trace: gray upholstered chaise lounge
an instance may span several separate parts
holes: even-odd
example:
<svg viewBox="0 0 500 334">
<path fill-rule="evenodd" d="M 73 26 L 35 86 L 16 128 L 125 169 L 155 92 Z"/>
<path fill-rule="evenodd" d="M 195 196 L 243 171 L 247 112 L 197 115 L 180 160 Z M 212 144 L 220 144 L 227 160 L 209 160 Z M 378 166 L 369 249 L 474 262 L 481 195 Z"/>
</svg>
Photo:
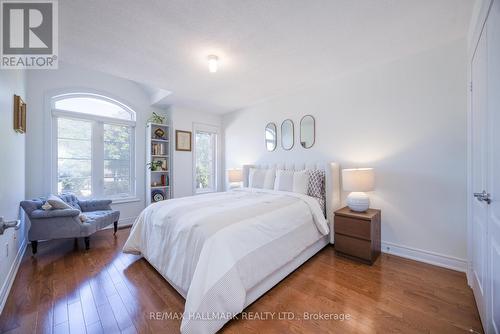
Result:
<svg viewBox="0 0 500 334">
<path fill-rule="evenodd" d="M 42 207 L 46 200 L 40 199 L 28 200 L 21 202 L 21 206 L 24 210 L 29 218 L 31 225 L 28 235 L 28 238 L 31 243 L 33 254 L 36 254 L 39 240 L 47 240 L 65 238 L 73 238 L 84 237 L 86 250 L 90 248 L 90 235 L 112 223 L 114 224 L 114 233 L 116 234 L 120 212 L 112 209 L 110 205 L 112 200 L 79 200 L 75 195 L 69 194 L 59 196 L 61 199 L 72 207 L 72 209 L 64 209 L 44 211 Z M 82 212 L 88 219 L 81 223 L 79 216 Z"/>
</svg>

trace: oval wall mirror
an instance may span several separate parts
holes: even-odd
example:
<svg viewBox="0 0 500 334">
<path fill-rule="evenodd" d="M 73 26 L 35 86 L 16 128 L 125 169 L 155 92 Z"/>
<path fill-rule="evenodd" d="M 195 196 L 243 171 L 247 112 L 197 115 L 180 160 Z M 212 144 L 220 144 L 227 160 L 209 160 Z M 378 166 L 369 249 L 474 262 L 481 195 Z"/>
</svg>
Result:
<svg viewBox="0 0 500 334">
<path fill-rule="evenodd" d="M 266 125 L 265 132 L 265 139 L 266 149 L 271 152 L 275 150 L 277 145 L 277 127 L 275 123 L 269 123 Z"/>
<path fill-rule="evenodd" d="M 294 144 L 294 125 L 292 120 L 288 119 L 287 119 L 282 122 L 281 127 L 281 145 L 284 150 L 291 150 Z"/>
<path fill-rule="evenodd" d="M 303 148 L 310 148 L 314 145 L 315 141 L 315 121 L 314 117 L 310 115 L 306 115 L 301 119 L 300 126 L 300 142 Z"/>
</svg>

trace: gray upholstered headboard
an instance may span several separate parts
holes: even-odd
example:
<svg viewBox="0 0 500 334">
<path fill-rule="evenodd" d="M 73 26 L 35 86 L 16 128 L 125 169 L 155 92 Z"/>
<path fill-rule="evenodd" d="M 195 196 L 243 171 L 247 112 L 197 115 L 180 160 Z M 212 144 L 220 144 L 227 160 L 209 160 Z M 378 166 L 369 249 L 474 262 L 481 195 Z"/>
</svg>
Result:
<svg viewBox="0 0 500 334">
<path fill-rule="evenodd" d="M 330 237 L 330 242 L 333 243 L 333 212 L 341 207 L 340 175 L 340 167 L 338 163 L 332 162 L 325 163 L 290 163 L 243 165 L 243 186 L 248 187 L 249 168 L 271 168 L 291 170 L 317 169 L 325 171 L 325 190 L 327 218 L 329 223 L 331 232 Z"/>
</svg>

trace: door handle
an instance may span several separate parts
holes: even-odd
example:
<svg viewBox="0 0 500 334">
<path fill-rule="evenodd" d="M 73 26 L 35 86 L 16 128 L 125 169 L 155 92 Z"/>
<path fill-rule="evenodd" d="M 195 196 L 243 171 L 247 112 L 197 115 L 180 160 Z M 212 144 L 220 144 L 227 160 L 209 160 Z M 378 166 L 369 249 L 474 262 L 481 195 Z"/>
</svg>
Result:
<svg viewBox="0 0 500 334">
<path fill-rule="evenodd" d="M 479 200 L 481 202 L 487 202 L 485 203 L 490 204 L 491 202 L 490 194 L 483 190 L 483 192 L 479 193 L 475 193 L 473 194 L 475 198 Z"/>
<path fill-rule="evenodd" d="M 20 220 L 17 220 L 9 222 L 5 222 L 3 218 L 4 217 L 0 217 L 0 235 L 3 235 L 5 230 L 9 228 L 13 228 L 17 231 L 20 227 Z"/>
</svg>

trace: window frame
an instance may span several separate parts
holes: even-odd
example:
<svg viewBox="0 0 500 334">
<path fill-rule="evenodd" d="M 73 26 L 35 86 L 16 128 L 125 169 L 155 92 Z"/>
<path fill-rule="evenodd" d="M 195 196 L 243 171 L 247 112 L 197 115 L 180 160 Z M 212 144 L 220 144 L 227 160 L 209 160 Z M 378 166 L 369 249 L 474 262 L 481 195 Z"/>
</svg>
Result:
<svg viewBox="0 0 500 334">
<path fill-rule="evenodd" d="M 193 162 L 192 166 L 193 188 L 193 195 L 203 194 L 217 192 L 219 189 L 219 171 L 220 165 L 219 161 L 220 147 L 220 131 L 218 127 L 210 125 L 198 123 L 193 123 Z M 213 142 L 214 146 L 213 155 L 213 188 L 201 190 L 197 189 L 196 178 L 197 174 L 196 173 L 197 162 L 196 155 L 196 132 L 207 132 L 216 135 Z"/>
<path fill-rule="evenodd" d="M 82 197 L 82 199 L 90 198 L 94 198 L 98 199 L 103 198 L 111 199 L 115 203 L 123 203 L 137 200 L 136 152 L 136 113 L 130 108 L 124 104 L 116 100 L 103 95 L 92 93 L 69 93 L 55 96 L 50 99 L 51 137 L 51 149 L 53 153 L 51 161 L 51 192 L 58 195 L 58 119 L 60 118 L 84 121 L 89 121 L 92 123 L 91 154 L 91 184 L 92 194 L 88 197 Z M 130 136 L 130 193 L 123 196 L 104 196 L 104 124 L 117 125 L 130 127 L 131 131 Z M 55 108 L 56 101 L 79 97 L 91 98 L 104 101 L 115 104 L 127 111 L 131 114 L 131 120 L 89 114 L 73 111 L 69 111 Z"/>
<path fill-rule="evenodd" d="M 51 189 L 51 193 L 59 194 L 58 187 L 58 180 L 59 182 L 58 173 L 58 162 L 59 158 L 58 153 L 58 141 L 59 137 L 58 132 L 58 119 L 61 117 L 53 117 L 53 127 L 54 131 L 53 140 L 53 146 L 55 154 L 54 156 L 53 173 L 53 179 L 55 183 Z M 95 152 L 94 139 L 95 134 L 93 121 L 85 119 L 73 118 L 68 117 L 64 117 L 64 119 L 79 121 L 86 121 L 90 123 L 91 131 L 90 141 L 91 149 L 90 159 L 91 163 L 91 171 L 90 176 L 91 180 L 91 191 L 95 190 L 94 179 L 94 166 L 95 162 L 93 158 Z M 88 197 L 81 197 L 82 199 L 86 199 Z"/>
</svg>

